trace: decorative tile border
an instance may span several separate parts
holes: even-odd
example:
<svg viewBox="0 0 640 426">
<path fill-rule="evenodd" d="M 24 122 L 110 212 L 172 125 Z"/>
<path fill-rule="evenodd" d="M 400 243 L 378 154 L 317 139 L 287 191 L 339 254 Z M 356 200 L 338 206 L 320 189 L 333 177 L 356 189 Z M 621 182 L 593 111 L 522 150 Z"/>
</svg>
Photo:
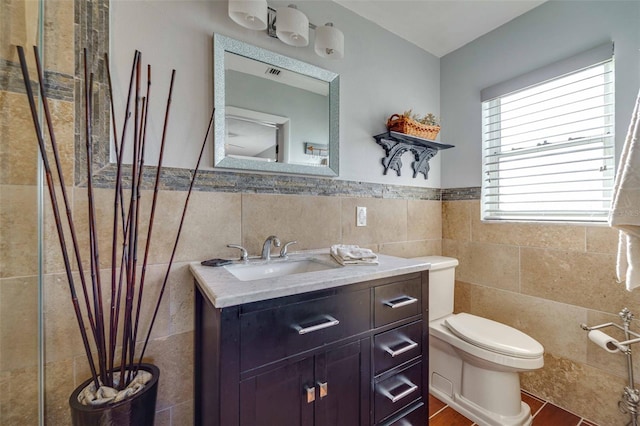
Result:
<svg viewBox="0 0 640 426">
<path fill-rule="evenodd" d="M 342 196 L 370 198 L 433 200 L 440 200 L 441 190 L 437 188 L 429 188 L 402 186 L 331 179 L 315 177 L 228 172 L 222 171 L 200 170 L 194 188 L 199 191 L 208 192 L 220 192 L 251 193 L 316 196 Z M 163 168 L 160 189 L 165 190 L 187 190 L 192 176 L 192 170 L 172 168 Z M 111 188 L 114 184 L 116 173 L 115 166 L 111 164 L 101 170 L 94 180 L 95 187 Z M 144 172 L 142 188 L 153 189 L 156 167 L 147 167 Z M 123 168 L 122 175 L 128 177 L 131 173 L 130 165 Z M 123 179 L 123 185 L 128 187 L 129 183 L 127 179 Z"/>
<path fill-rule="evenodd" d="M 110 106 L 104 60 L 104 53 L 109 52 L 109 0 L 75 0 L 74 4 L 75 52 L 75 93 L 75 182 L 77 186 L 86 183 L 87 170 L 85 126 L 83 106 L 84 88 L 85 84 L 84 75 L 84 49 L 88 52 L 88 71 L 94 73 L 93 89 L 93 111 L 100 112 L 100 117 L 92 122 L 92 131 L 93 143 L 92 148 L 93 162 L 92 167 L 96 179 L 100 179 L 101 171 L 109 168 L 110 130 Z"/>
<path fill-rule="evenodd" d="M 474 200 L 479 200 L 481 196 L 481 187 L 467 187 L 465 188 L 448 188 L 442 189 L 442 201 L 451 201 Z"/>
<path fill-rule="evenodd" d="M 73 76 L 45 70 L 45 87 L 47 90 L 47 96 L 52 99 L 66 101 L 73 101 Z M 0 90 L 16 93 L 26 93 L 21 70 L 19 63 L 14 62 L 4 59 L 0 59 Z M 35 70 L 30 70 L 30 77 L 34 93 L 39 93 L 39 87 Z M 33 53 L 25 50 L 25 56 Z"/>
</svg>

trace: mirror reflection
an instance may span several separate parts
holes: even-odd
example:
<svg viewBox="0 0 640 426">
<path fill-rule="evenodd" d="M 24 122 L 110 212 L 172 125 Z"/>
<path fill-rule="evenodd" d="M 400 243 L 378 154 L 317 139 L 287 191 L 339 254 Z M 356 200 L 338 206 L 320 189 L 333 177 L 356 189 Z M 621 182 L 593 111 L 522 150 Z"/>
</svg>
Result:
<svg viewBox="0 0 640 426">
<path fill-rule="evenodd" d="M 338 77 L 335 73 L 216 34 L 214 40 L 215 105 L 216 109 L 214 163 L 216 167 L 225 168 L 334 176 L 338 176 Z"/>
<path fill-rule="evenodd" d="M 274 162 L 283 160 L 278 158 L 280 148 L 288 142 L 288 135 L 289 119 L 246 109 L 227 106 L 225 117 L 225 155 L 230 157 Z"/>
<path fill-rule="evenodd" d="M 329 141 L 329 83 L 266 63 L 225 51 L 225 97 L 226 109 L 225 120 L 227 125 L 225 144 L 226 154 L 259 160 L 314 165 L 323 165 L 319 155 L 307 154 L 304 143 L 327 146 Z"/>
</svg>

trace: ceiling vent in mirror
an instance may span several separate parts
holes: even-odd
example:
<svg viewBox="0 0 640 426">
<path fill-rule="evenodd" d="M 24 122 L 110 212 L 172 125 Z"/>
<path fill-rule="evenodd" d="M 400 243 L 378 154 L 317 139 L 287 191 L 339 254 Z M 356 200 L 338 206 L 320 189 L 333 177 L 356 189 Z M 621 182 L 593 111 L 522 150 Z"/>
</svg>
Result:
<svg viewBox="0 0 640 426">
<path fill-rule="evenodd" d="M 279 76 L 282 71 L 279 69 L 272 67 L 268 67 L 266 71 L 265 70 L 265 74 L 273 76 Z"/>
</svg>

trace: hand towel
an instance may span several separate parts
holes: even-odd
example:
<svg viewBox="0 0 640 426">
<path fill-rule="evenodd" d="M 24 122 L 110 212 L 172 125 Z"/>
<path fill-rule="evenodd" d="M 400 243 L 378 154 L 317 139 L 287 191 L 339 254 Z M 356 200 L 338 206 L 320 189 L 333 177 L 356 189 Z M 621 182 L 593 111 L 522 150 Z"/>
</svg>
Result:
<svg viewBox="0 0 640 426">
<path fill-rule="evenodd" d="M 378 258 L 376 254 L 369 249 L 361 248 L 356 245 L 333 245 L 330 249 L 330 254 L 336 261 L 342 265 L 378 265 Z"/>
<path fill-rule="evenodd" d="M 619 230 L 619 239 L 616 270 L 618 282 L 625 282 L 628 292 L 640 285 L 640 146 L 638 140 L 640 136 L 640 93 L 639 91 L 631 119 L 621 156 L 614 184 L 612 201 L 609 216 L 609 225 Z"/>
</svg>

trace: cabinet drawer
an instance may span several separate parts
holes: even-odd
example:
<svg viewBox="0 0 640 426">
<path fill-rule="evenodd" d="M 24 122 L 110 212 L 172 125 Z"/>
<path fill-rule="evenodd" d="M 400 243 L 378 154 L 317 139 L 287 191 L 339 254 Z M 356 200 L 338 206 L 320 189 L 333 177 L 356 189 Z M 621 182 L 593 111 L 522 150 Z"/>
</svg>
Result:
<svg viewBox="0 0 640 426">
<path fill-rule="evenodd" d="M 422 397 L 422 363 L 419 362 L 398 372 L 390 377 L 376 383 L 374 400 L 375 406 L 375 421 L 376 423 Z"/>
<path fill-rule="evenodd" d="M 370 312 L 370 291 L 366 289 L 295 303 L 240 315 L 240 350 L 241 370 L 244 371 L 286 358 L 301 352 L 367 331 L 371 325 Z"/>
<path fill-rule="evenodd" d="M 374 337 L 374 374 L 377 375 L 389 369 L 393 368 L 422 354 L 422 322 L 418 321 L 413 323 L 379 334 Z"/>
<path fill-rule="evenodd" d="M 418 315 L 421 311 L 421 280 L 418 278 L 410 280 L 375 287 L 375 304 L 374 309 L 375 327 L 379 327 L 389 323 L 413 316 Z"/>
<path fill-rule="evenodd" d="M 405 412 L 395 416 L 381 423 L 381 426 L 423 426 L 427 425 L 428 419 L 426 405 L 422 402 L 408 408 Z"/>
</svg>

